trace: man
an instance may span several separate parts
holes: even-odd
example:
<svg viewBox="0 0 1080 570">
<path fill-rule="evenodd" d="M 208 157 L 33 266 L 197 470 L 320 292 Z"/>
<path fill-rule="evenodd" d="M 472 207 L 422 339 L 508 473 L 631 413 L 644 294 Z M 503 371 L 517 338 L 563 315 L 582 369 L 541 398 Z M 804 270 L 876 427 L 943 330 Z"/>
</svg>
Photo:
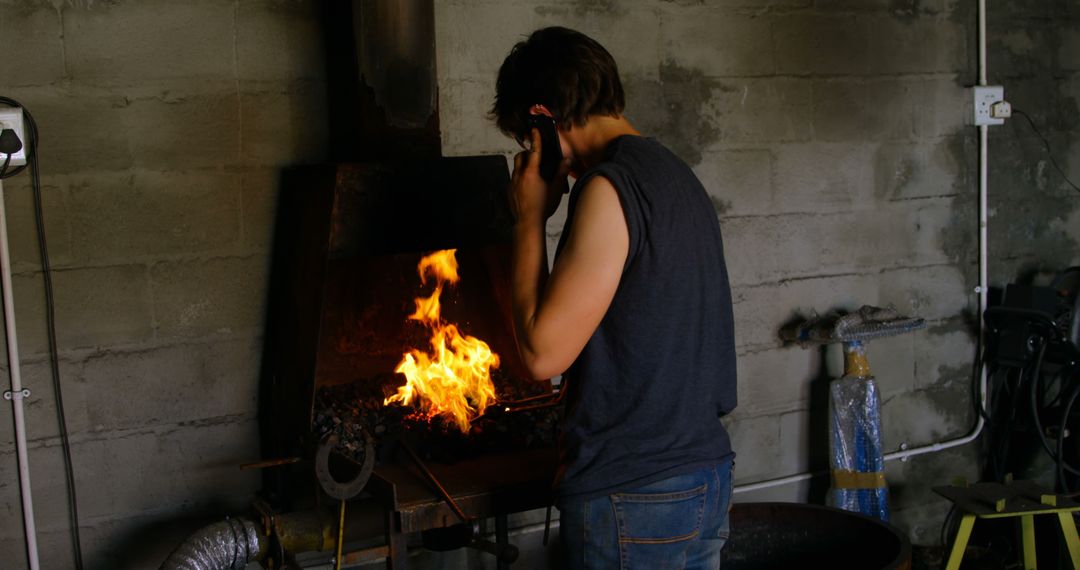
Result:
<svg viewBox="0 0 1080 570">
<path fill-rule="evenodd" d="M 733 451 L 720 419 L 736 405 L 732 309 L 719 225 L 710 199 L 688 166 L 655 140 L 644 137 L 622 116 L 624 97 L 615 62 L 603 47 L 583 34 L 563 28 L 545 28 L 515 46 L 500 68 L 493 114 L 499 129 L 529 146 L 516 159 L 508 196 L 514 216 L 512 292 L 516 338 L 522 360 L 537 379 L 563 374 L 568 401 L 561 429 L 556 499 L 568 568 L 719 568 L 721 549 L 727 537 Z M 543 147 L 539 130 L 528 128 L 530 114 L 554 118 L 564 161 L 550 184 L 540 176 Z M 568 219 L 549 276 L 544 226 L 567 189 L 567 174 L 577 178 L 569 197 Z"/>
</svg>

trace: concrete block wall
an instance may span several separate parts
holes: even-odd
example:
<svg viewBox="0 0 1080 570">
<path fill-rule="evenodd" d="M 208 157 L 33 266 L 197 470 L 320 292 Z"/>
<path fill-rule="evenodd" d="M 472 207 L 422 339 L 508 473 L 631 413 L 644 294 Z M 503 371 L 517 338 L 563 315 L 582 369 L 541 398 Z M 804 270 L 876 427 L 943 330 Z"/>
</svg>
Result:
<svg viewBox="0 0 1080 570">
<path fill-rule="evenodd" d="M 870 343 L 869 354 L 881 388 L 886 449 L 925 444 L 966 435 L 975 421 L 970 395 L 977 275 L 977 133 L 966 116 L 972 111 L 965 88 L 977 81 L 976 2 L 886 0 L 545 0 L 442 0 L 437 2 L 438 68 L 445 154 L 515 153 L 515 144 L 480 119 L 489 110 L 498 66 L 513 44 L 538 27 L 557 24 L 581 30 L 603 43 L 618 61 L 628 96 L 626 115 L 644 132 L 669 145 L 696 170 L 712 196 L 724 233 L 726 254 L 733 283 L 739 362 L 740 407 L 727 422 L 737 451 L 736 483 L 749 483 L 827 467 L 826 382 L 843 368 L 838 347 L 812 351 L 783 345 L 777 331 L 794 318 L 863 304 L 886 305 L 926 318 L 930 327 L 915 334 Z M 1039 142 L 1023 119 L 1015 119 L 991 134 L 991 285 L 1000 286 L 1032 271 L 1062 269 L 1080 260 L 1080 198 L 1051 167 Z M 1076 136 L 1080 115 L 1077 73 L 1080 12 L 1075 3 L 1016 1 L 990 4 L 990 83 L 1004 84 L 1008 98 L 1029 113 L 1051 141 L 1057 159 L 1078 180 Z M 918 544 L 936 544 L 947 506 L 929 487 L 980 475 L 975 445 L 888 464 L 894 520 Z M 827 476 L 806 483 L 737 495 L 738 500 L 822 500 Z M 554 245 L 564 220 L 555 218 L 549 230 Z"/>
<path fill-rule="evenodd" d="M 76 470 L 84 557 L 88 568 L 155 568 L 186 534 L 206 521 L 246 509 L 260 484 L 258 474 L 237 469 L 239 464 L 259 457 L 256 402 L 272 226 L 280 167 L 324 158 L 326 125 L 323 43 L 318 3 L 288 0 L 60 2 L 5 0 L 0 1 L 0 94 L 24 102 L 39 122 L 42 183 L 53 277 L 64 396 Z M 15 269 L 14 286 L 25 385 L 34 391 L 26 409 L 36 515 L 43 568 L 72 568 L 65 485 L 48 363 L 41 279 L 28 174 L 4 182 Z M 0 413 L 0 555 L 5 568 L 24 567 L 23 534 L 9 406 Z"/>
<path fill-rule="evenodd" d="M 871 344 L 870 359 L 881 381 L 887 446 L 914 445 L 962 435 L 973 422 L 968 390 L 975 280 L 975 139 L 964 88 L 975 81 L 975 2 L 949 0 L 436 0 L 437 60 L 444 154 L 510 154 L 516 149 L 487 120 L 497 67 L 514 42 L 536 27 L 559 24 L 583 30 L 607 45 L 620 64 L 629 96 L 628 115 L 642 130 L 668 144 L 694 167 L 714 196 L 735 288 L 741 406 L 729 422 L 739 452 L 737 482 L 746 483 L 825 466 L 823 381 L 841 368 L 838 351 L 783 347 L 777 329 L 796 316 L 867 303 L 893 306 L 931 320 L 927 331 Z M 0 54 L 0 94 L 24 101 L 41 125 L 45 215 L 54 273 L 65 400 L 78 472 L 83 543 L 90 568 L 153 568 L 194 525 L 246 507 L 259 482 L 235 465 L 258 456 L 255 402 L 271 234 L 279 168 L 325 157 L 326 117 L 323 47 L 316 0 L 0 0 Z M 991 5 L 991 81 L 1004 84 L 1014 105 L 1031 113 L 1071 177 L 1079 179 L 1080 7 L 1067 0 L 1010 0 Z M 1022 273 L 1080 262 L 1078 198 L 1060 180 L 1026 123 L 1016 119 L 992 132 L 992 283 L 1002 285 Z M 27 409 L 38 526 L 46 568 L 70 567 L 65 493 L 47 362 L 41 284 L 27 175 L 5 181 L 25 384 L 35 392 Z M 896 521 L 920 544 L 934 543 L 946 508 L 928 487 L 977 474 L 976 450 L 972 446 L 889 465 Z M 1 420 L 0 442 L 0 556 L 20 567 L 22 535 L 10 420 Z M 819 500 L 824 481 L 738 497 Z M 554 220 L 550 238 L 557 240 L 563 222 Z M 437 556 L 433 565 L 461 567 Z"/>
</svg>

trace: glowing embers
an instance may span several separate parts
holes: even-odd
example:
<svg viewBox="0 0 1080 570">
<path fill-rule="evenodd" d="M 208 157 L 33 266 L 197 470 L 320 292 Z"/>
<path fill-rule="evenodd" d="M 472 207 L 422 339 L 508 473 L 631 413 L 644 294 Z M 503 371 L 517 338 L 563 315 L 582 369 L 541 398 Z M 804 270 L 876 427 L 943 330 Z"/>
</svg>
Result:
<svg viewBox="0 0 1080 570">
<path fill-rule="evenodd" d="M 440 297 L 445 286 L 455 284 L 459 280 L 455 250 L 442 250 L 421 258 L 417 268 L 422 284 L 426 285 L 431 277 L 436 281 L 434 292 L 430 296 L 415 298 L 416 311 L 408 318 L 422 323 L 431 330 L 430 353 L 414 349 L 404 355 L 394 371 L 405 375 L 408 383 L 398 388 L 397 393 L 384 400 L 384 406 L 395 402 L 416 407 L 419 416 L 429 420 L 440 415 L 464 432 L 469 432 L 471 420 L 483 414 L 487 406 L 495 402 L 495 392 L 490 369 L 499 367 L 499 358 L 484 341 L 461 333 L 455 324 L 446 323 L 441 319 Z"/>
</svg>

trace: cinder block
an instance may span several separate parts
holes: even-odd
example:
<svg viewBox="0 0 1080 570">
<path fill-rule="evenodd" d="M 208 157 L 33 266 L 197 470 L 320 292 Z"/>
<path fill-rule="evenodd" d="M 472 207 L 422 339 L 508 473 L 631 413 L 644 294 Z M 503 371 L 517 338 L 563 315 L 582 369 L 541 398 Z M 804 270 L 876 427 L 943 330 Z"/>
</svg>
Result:
<svg viewBox="0 0 1080 570">
<path fill-rule="evenodd" d="M 167 262 L 158 263 L 151 269 L 157 336 L 161 338 L 181 338 L 225 335 L 245 335 L 262 330 L 265 309 L 264 305 L 269 267 L 268 255 L 256 255 L 247 257 Z"/>
<path fill-rule="evenodd" d="M 936 387 L 929 389 L 897 394 L 882 403 L 882 431 L 884 444 L 888 450 L 896 449 L 902 444 L 914 447 L 963 436 L 974 423 L 974 411 L 971 400 L 971 386 L 966 383 L 947 387 Z"/>
<path fill-rule="evenodd" d="M 325 160 L 328 123 L 325 84 L 317 81 L 299 81 L 290 83 L 243 83 L 241 98 L 241 121 L 242 129 L 240 139 L 242 160 L 247 165 L 280 167 L 284 165 L 321 162 Z"/>
<path fill-rule="evenodd" d="M 897 200 L 908 200 L 951 196 L 968 191 L 972 188 L 975 165 L 971 164 L 975 155 L 971 137 L 958 135 L 940 139 L 914 142 L 893 142 L 880 144 L 873 156 L 874 194 L 878 199 Z"/>
<path fill-rule="evenodd" d="M 498 68 L 513 46 L 534 30 L 541 27 L 540 18 L 534 7 L 519 3 L 509 2 L 486 3 L 478 2 L 453 3 L 441 1 L 435 3 L 436 69 L 440 91 L 450 82 L 465 80 L 486 80 L 492 87 L 489 100 L 495 95 L 493 89 Z M 441 117 L 449 117 L 455 114 L 445 112 L 440 104 Z M 478 25 L 479 22 L 497 22 L 497 25 Z"/>
<path fill-rule="evenodd" d="M 82 442 L 73 448 L 74 460 L 79 469 L 78 475 L 84 483 L 80 488 L 80 515 L 87 520 L 128 518 L 145 513 L 200 511 L 213 505 L 215 509 L 235 512 L 249 505 L 257 488 L 259 473 L 239 470 L 238 465 L 259 457 L 257 423 L 252 417 L 221 423 L 180 426 L 164 431 L 147 430 L 115 432 L 100 439 Z M 41 494 L 52 494 L 47 486 Z"/>
<path fill-rule="evenodd" d="M 871 12 L 888 12 L 899 20 L 904 20 L 919 16 L 931 16 L 940 14 L 947 9 L 946 5 L 949 0 L 815 0 L 815 6 L 818 10 L 831 13 L 842 11 Z"/>
<path fill-rule="evenodd" d="M 40 532 L 45 533 L 68 528 L 66 482 L 63 466 L 63 458 L 58 444 L 48 445 L 33 443 L 28 446 L 28 454 L 32 496 L 36 524 Z M 7 506 L 13 515 L 6 528 L 2 531 L 5 535 L 13 531 L 22 539 L 22 509 L 19 497 L 19 477 L 14 442 L 5 442 L 3 451 L 0 455 L 0 473 L 13 489 L 13 503 Z"/>
<path fill-rule="evenodd" d="M 285 2 L 258 0 L 243 0 L 236 8 L 236 41 L 237 75 L 241 80 L 260 80 L 264 81 L 306 79 L 324 79 L 326 66 L 320 2 Z"/>
<path fill-rule="evenodd" d="M 827 434 L 811 434 L 811 416 L 816 415 L 826 416 L 827 412 L 825 408 L 815 410 L 798 410 L 780 415 L 779 460 L 779 468 L 780 476 L 806 472 L 811 470 L 811 450 L 815 450 L 818 455 L 828 457 L 828 444 Z M 819 436 L 818 440 L 813 439 L 814 435 Z M 821 425 L 827 425 L 826 421 Z"/>
<path fill-rule="evenodd" d="M 614 56 L 621 73 L 651 73 L 654 77 L 659 63 L 656 15 L 652 9 L 638 7 L 634 9 L 611 3 L 604 3 L 594 6 L 561 2 L 527 3 L 519 2 L 474 2 L 453 4 L 436 2 L 435 18 L 437 43 L 436 64 L 440 84 L 453 79 L 485 79 L 494 82 L 499 67 L 514 45 L 539 28 L 556 25 L 572 28 L 588 35 L 603 45 Z M 477 25 L 478 22 L 497 22 L 497 25 Z"/>
<path fill-rule="evenodd" d="M 803 80 L 782 78 L 764 79 L 731 79 L 722 81 L 712 93 L 712 97 L 698 120 L 711 121 L 719 131 L 721 140 L 727 143 L 743 143 L 780 142 L 809 140 L 812 130 L 807 106 L 811 100 L 811 90 L 809 82 Z"/>
<path fill-rule="evenodd" d="M 139 265 L 121 265 L 58 270 L 53 272 L 53 285 L 56 308 L 57 341 L 61 352 L 81 348 L 143 342 L 153 334 L 149 284 L 146 267 Z M 24 355 L 44 354 L 46 347 L 44 294 L 40 274 L 18 275 L 13 280 L 19 332 L 20 352 Z"/>
<path fill-rule="evenodd" d="M 918 336 L 925 334 L 922 330 L 895 336 L 872 340 L 866 343 L 867 356 L 872 374 L 875 378 L 881 399 L 884 401 L 899 393 L 911 391 L 917 387 L 915 370 L 917 365 L 914 354 Z"/>
<path fill-rule="evenodd" d="M 253 337 L 202 344 L 180 344 L 131 352 L 115 351 L 92 355 L 76 365 L 68 366 L 68 381 L 81 385 L 87 421 L 93 431 L 104 431 L 197 421 L 209 418 L 255 415 L 261 342 Z"/>
<path fill-rule="evenodd" d="M 776 70 L 769 19 L 762 17 L 737 15 L 718 11 L 712 7 L 703 9 L 661 13 L 660 26 L 660 60 L 677 62 L 681 66 L 700 70 L 707 76 L 719 77 L 728 76 L 759 76 L 772 74 Z"/>
<path fill-rule="evenodd" d="M 185 93 L 173 91 L 140 91 L 125 97 L 123 107 L 116 112 L 126 133 L 127 143 L 136 166 L 157 169 L 189 168 L 235 164 L 239 156 L 240 142 L 240 113 L 235 83 L 204 83 L 192 82 L 185 85 L 200 85 L 206 92 L 196 93 Z"/>
<path fill-rule="evenodd" d="M 24 401 L 25 434 L 29 441 L 39 442 L 59 437 L 60 431 L 50 367 L 48 359 L 22 362 L 20 370 L 23 387 L 31 390 L 31 396 Z M 86 403 L 87 394 L 84 383 L 72 373 L 76 366 L 70 361 L 62 360 L 60 367 L 61 384 L 67 427 L 70 436 L 87 430 L 88 425 Z M 12 421 L 0 422 L 0 442 L 5 442 L 10 445 L 14 440 L 14 426 Z M 5 357 L 5 363 L 0 369 L 0 377 L 4 378 L 4 390 L 8 389 L 8 371 Z M 9 414 L 11 403 L 3 402 L 0 408 Z"/>
<path fill-rule="evenodd" d="M 24 85 L 41 85 L 55 83 L 64 77 L 64 52 L 60 14 L 46 3 L 25 3 L 0 4 L 0 53 L 6 54 L 0 70 L 0 82 L 5 88 Z"/>
<path fill-rule="evenodd" d="M 805 8 L 811 6 L 813 0 L 679 0 L 680 3 L 689 4 L 703 4 L 720 8 L 759 10 L 762 8 Z"/>
<path fill-rule="evenodd" d="M 182 253 L 187 254 L 232 250 L 239 241 L 240 174 L 226 172 L 179 170 L 160 172 L 138 170 L 112 174 L 90 174 L 71 177 L 69 200 L 75 257 L 82 260 L 128 260 L 142 256 Z"/>
<path fill-rule="evenodd" d="M 868 26 L 865 19 L 847 15 L 814 16 L 797 13 L 774 18 L 772 26 L 777 72 L 789 75 L 845 75 L 862 74 L 868 72 L 873 58 L 869 50 Z"/>
<path fill-rule="evenodd" d="M 822 141 L 865 141 L 910 140 L 915 133 L 915 109 L 935 115 L 935 109 L 925 95 L 914 95 L 910 92 L 919 82 L 908 82 L 894 78 L 877 79 L 851 79 L 813 82 L 812 113 L 815 139 Z M 957 94 L 957 104 L 962 104 L 961 97 Z M 924 104 L 916 104 L 917 99 L 925 100 Z M 924 122 L 933 122 L 933 118 L 926 118 Z M 958 121 L 963 119 L 958 113 Z M 918 88 L 928 87 L 924 84 Z"/>
<path fill-rule="evenodd" d="M 874 168 L 873 159 L 877 150 L 877 144 L 853 143 L 833 143 L 815 142 L 774 145 L 774 177 L 777 208 L 768 213 L 797 212 L 844 212 L 869 209 L 878 207 L 873 194 Z"/>
<path fill-rule="evenodd" d="M 1032 17 L 1033 14 L 1027 13 L 1010 19 L 1008 24 L 991 42 L 992 63 L 990 68 L 994 74 L 998 74 L 1002 77 L 1019 78 L 1037 77 L 1056 71 L 1056 66 L 1047 55 L 1054 53 L 1060 40 L 1057 33 L 1058 29 L 1064 28 L 1052 17 L 1045 19 Z"/>
<path fill-rule="evenodd" d="M 943 382 L 970 381 L 972 368 L 975 361 L 975 346 L 972 327 L 961 318 L 955 318 L 938 325 L 930 326 L 926 331 L 914 334 L 914 349 L 916 381 L 916 387 L 929 387 Z"/>
<path fill-rule="evenodd" d="M 62 7 L 66 59 L 69 72 L 76 79 L 85 83 L 137 84 L 146 79 L 186 78 L 195 79 L 221 79 L 234 77 L 235 5 L 229 3 L 197 1 L 178 2 L 154 1 L 156 2 L 75 4 Z"/>
<path fill-rule="evenodd" d="M 890 523 L 904 533 L 913 545 L 936 547 L 941 545 L 941 527 L 951 507 L 951 503 L 942 497 L 927 497 L 928 502 L 905 508 L 898 508 L 894 501 L 890 503 Z M 904 486 L 903 493 L 909 491 L 910 487 Z"/>
<path fill-rule="evenodd" d="M 740 285 L 827 274 L 851 274 L 890 268 L 948 262 L 949 258 L 940 247 L 940 235 L 951 223 L 951 211 L 942 204 L 925 205 L 905 203 L 894 203 L 879 209 L 816 215 L 786 215 L 735 218 L 724 221 L 725 250 L 732 283 Z"/>
<path fill-rule="evenodd" d="M 156 568 L 185 540 L 204 526 L 221 521 L 227 516 L 239 515 L 249 510 L 243 508 L 233 511 L 224 508 L 202 507 L 196 511 L 178 506 L 161 512 L 94 521 L 82 528 L 84 562 L 87 568 Z"/>
<path fill-rule="evenodd" d="M 873 74 L 910 73 L 965 73 L 969 70 L 968 45 L 966 30 L 957 22 L 931 17 L 912 18 L 889 15 L 864 18 L 868 29 L 867 51 L 872 60 L 868 71 Z"/>
<path fill-rule="evenodd" d="M 777 198 L 773 182 L 773 152 L 768 148 L 709 151 L 702 153 L 702 160 L 694 169 L 716 207 L 717 214 L 723 217 L 772 213 L 783 210 L 785 203 Z"/>
<path fill-rule="evenodd" d="M 891 461 L 886 464 L 886 476 L 892 488 L 891 505 L 895 512 L 915 510 L 944 500 L 947 509 L 949 503 L 931 490 L 933 486 L 953 484 L 958 478 L 972 482 L 981 480 L 980 465 L 984 462 L 979 458 L 980 452 L 978 443 L 971 443 L 961 446 L 910 457 L 907 461 Z M 912 520 L 910 514 L 902 520 L 907 520 L 909 527 L 913 530 L 918 521 Z M 919 422 L 918 417 L 896 419 L 905 422 Z M 892 447 L 887 447 L 887 451 L 893 451 Z"/>
<path fill-rule="evenodd" d="M 733 287 L 736 338 L 739 347 L 777 346 L 778 330 L 782 325 L 797 317 L 823 313 L 835 308 L 854 310 L 864 304 L 880 306 L 893 306 L 903 314 L 914 314 L 930 320 L 950 318 L 966 310 L 972 298 L 960 270 L 951 266 L 944 265 L 916 268 L 889 269 L 874 273 L 823 277 L 812 277 L 781 281 L 777 283 Z"/>
<path fill-rule="evenodd" d="M 40 269 L 41 262 L 30 173 L 3 180 L 3 193 L 9 243 L 13 272 L 28 272 Z M 53 267 L 62 267 L 73 262 L 70 235 L 70 213 L 64 188 L 66 180 L 59 176 L 42 176 L 41 197 L 46 238 L 50 262 Z"/>
<path fill-rule="evenodd" d="M 42 173 L 48 175 L 94 170 L 124 170 L 136 164 L 144 167 L 170 169 L 233 164 L 239 155 L 239 107 L 235 82 L 200 82 L 147 85 L 126 88 L 122 91 L 95 89 L 76 83 L 64 88 L 28 88 L 8 93 L 29 107 L 37 120 L 42 139 L 40 154 Z"/>
<path fill-rule="evenodd" d="M 242 241 L 245 250 L 258 252 L 269 251 L 272 247 L 274 227 L 280 188 L 281 170 L 271 167 L 263 167 L 245 171 L 241 177 L 241 219 Z"/>
<path fill-rule="evenodd" d="M 1061 35 L 1061 44 L 1058 49 L 1058 65 L 1061 70 L 1076 71 L 1080 71 L 1080 27 L 1076 26 L 1064 26 L 1057 29 Z M 1076 89 L 1071 91 L 1076 94 Z"/>
<path fill-rule="evenodd" d="M 737 360 L 739 387 L 739 413 L 754 415 L 784 412 L 810 405 L 812 384 L 819 379 L 822 364 L 819 351 L 813 348 L 805 349 L 792 346 L 741 354 Z"/>
<path fill-rule="evenodd" d="M 38 556 L 41 568 L 75 568 L 74 557 L 74 549 L 70 531 L 66 529 L 46 530 L 39 530 L 37 534 Z M 25 564 L 25 544 L 20 537 L 16 539 L 0 540 L 0 556 L 4 556 L 5 561 L 18 561 L 15 567 L 23 568 L 17 564 Z M 56 513 L 57 520 L 67 520 L 65 513 Z M 21 523 L 21 513 L 16 519 Z M 85 552 L 86 546 L 84 542 L 83 547 Z"/>
<path fill-rule="evenodd" d="M 908 91 L 914 115 L 914 133 L 918 138 L 932 138 L 958 135 L 970 132 L 968 116 L 971 106 L 967 100 L 968 90 L 956 77 L 937 77 L 923 80 L 912 80 L 908 86 Z"/>
<path fill-rule="evenodd" d="M 626 78 L 627 104 L 626 116 L 646 135 L 657 138 L 693 167 L 701 162 L 703 153 L 745 144 L 759 144 L 809 139 L 811 135 L 810 114 L 805 111 L 810 95 L 809 81 L 783 78 L 758 79 L 754 78 L 721 79 L 706 77 L 700 70 L 682 67 L 675 62 L 665 62 L 661 67 L 659 80 L 631 76 Z"/>
<path fill-rule="evenodd" d="M 815 479 L 819 481 L 823 481 L 822 485 L 828 485 L 828 475 L 821 475 L 809 480 L 805 480 L 751 491 L 740 489 L 739 485 L 748 485 L 774 478 L 774 476 L 763 476 L 753 479 L 748 478 L 735 485 L 734 503 L 761 502 L 804 503 L 821 500 L 810 496 L 811 485 L 816 483 Z M 778 471 L 775 475 L 775 478 L 784 477 L 793 473 L 782 473 Z"/>
<path fill-rule="evenodd" d="M 494 98 L 494 77 L 490 81 L 472 80 L 450 80 L 440 85 L 439 100 L 443 154 L 447 156 L 462 156 L 492 154 L 513 154 L 522 150 L 513 139 L 502 134 L 488 117 Z"/>
<path fill-rule="evenodd" d="M 734 472 L 736 484 L 756 481 L 773 476 L 779 476 L 777 460 L 779 433 L 779 416 L 767 416 L 745 417 L 725 423 L 731 439 L 732 447 L 737 455 L 738 464 Z"/>
<path fill-rule="evenodd" d="M 705 115 L 713 92 L 720 81 L 705 77 L 700 71 L 680 67 L 673 62 L 665 62 L 660 69 L 660 79 L 644 76 L 626 75 L 623 79 L 627 105 L 624 114 L 639 131 L 660 141 L 692 167 L 701 161 L 701 154 L 719 141 L 720 133 L 713 120 Z"/>
<path fill-rule="evenodd" d="M 6 90 L 5 94 L 18 100 L 31 110 L 38 125 L 42 141 L 39 147 L 39 158 L 42 175 L 47 176 L 89 169 L 122 170 L 133 165 L 129 145 L 129 134 L 122 123 L 121 109 L 125 103 L 124 96 L 104 93 L 74 84 L 65 88 L 45 87 Z"/>
</svg>

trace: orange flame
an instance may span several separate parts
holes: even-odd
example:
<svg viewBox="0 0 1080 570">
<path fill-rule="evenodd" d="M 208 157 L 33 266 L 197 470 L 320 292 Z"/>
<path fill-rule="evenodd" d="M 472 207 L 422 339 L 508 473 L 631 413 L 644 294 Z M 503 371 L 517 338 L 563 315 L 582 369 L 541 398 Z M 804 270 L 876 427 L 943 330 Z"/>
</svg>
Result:
<svg viewBox="0 0 1080 570">
<path fill-rule="evenodd" d="M 399 388 L 396 394 L 384 399 L 384 406 L 398 401 L 403 405 L 416 404 L 420 414 L 429 420 L 440 415 L 453 422 L 463 432 L 469 432 L 471 420 L 483 414 L 487 406 L 495 402 L 495 393 L 489 370 L 499 367 L 499 358 L 484 341 L 468 335 L 462 335 L 456 325 L 442 322 L 439 300 L 445 284 L 453 284 L 459 281 L 455 250 L 444 250 L 423 257 L 417 267 L 422 283 L 426 284 L 429 274 L 435 278 L 436 286 L 432 296 L 415 298 L 416 311 L 407 318 L 420 321 L 431 329 L 430 354 L 414 349 L 404 355 L 394 371 L 406 375 L 407 383 Z"/>
</svg>

